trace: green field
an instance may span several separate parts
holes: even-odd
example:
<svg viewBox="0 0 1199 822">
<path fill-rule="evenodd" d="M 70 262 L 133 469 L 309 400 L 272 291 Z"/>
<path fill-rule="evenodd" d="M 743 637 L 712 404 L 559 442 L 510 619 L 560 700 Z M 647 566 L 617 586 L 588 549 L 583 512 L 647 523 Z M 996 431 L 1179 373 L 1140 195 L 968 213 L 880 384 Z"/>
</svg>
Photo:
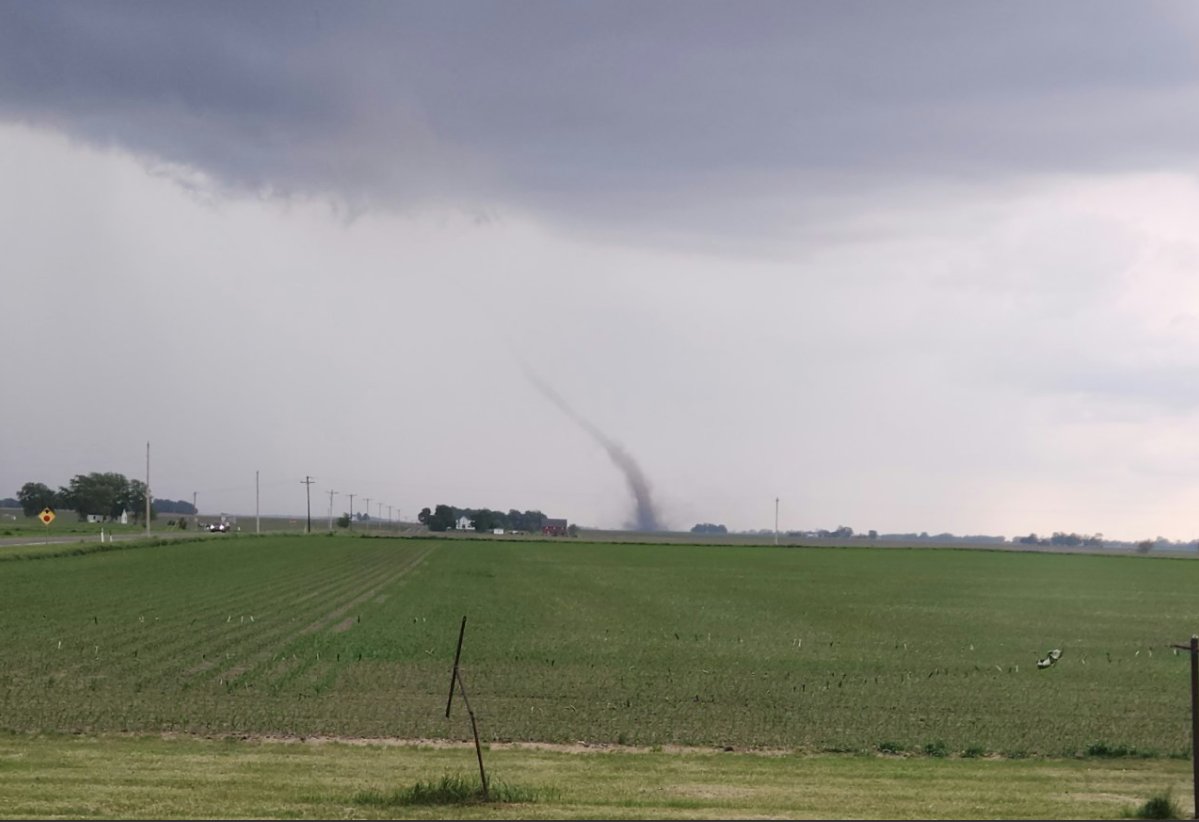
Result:
<svg viewBox="0 0 1199 822">
<path fill-rule="evenodd" d="M 818 549 L 334 537 L 241 537 L 38 559 L 0 560 L 3 622 L 0 643 L 0 728 L 17 732 L 135 732 L 464 739 L 470 731 L 463 714 L 443 715 L 458 622 L 468 615 L 464 675 L 484 739 L 870 752 L 880 749 L 953 755 L 1064 756 L 1108 752 L 1168 757 L 1189 754 L 1188 660 L 1169 649 L 1199 627 L 1199 563 L 1181 559 L 1034 554 L 964 550 Z M 1065 651 L 1057 666 L 1040 672 L 1034 662 L 1054 646 Z"/>
</svg>

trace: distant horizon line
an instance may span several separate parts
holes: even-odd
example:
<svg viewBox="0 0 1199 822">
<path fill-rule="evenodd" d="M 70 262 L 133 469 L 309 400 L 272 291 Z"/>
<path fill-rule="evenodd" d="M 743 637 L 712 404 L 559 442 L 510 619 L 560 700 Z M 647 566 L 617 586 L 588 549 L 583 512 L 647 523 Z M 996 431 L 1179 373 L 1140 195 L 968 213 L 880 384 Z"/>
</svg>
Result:
<svg viewBox="0 0 1199 822">
<path fill-rule="evenodd" d="M 837 536 L 819 534 L 820 529 L 778 529 L 779 537 L 828 540 L 881 541 L 915 540 L 934 542 L 985 542 L 1009 544 L 1020 544 L 1019 540 L 1035 534 L 1042 540 L 1050 540 L 1055 533 L 1067 533 L 1084 538 L 1099 536 L 1103 544 L 1121 544 L 1134 545 L 1147 541 L 1186 546 L 1199 543 L 1199 538 L 1174 539 L 1158 535 L 1141 539 L 1109 537 L 1093 534 L 1070 532 L 1052 532 L 1042 535 L 1034 531 L 1027 533 L 1021 532 L 1011 536 L 1001 534 L 969 533 L 959 534 L 947 531 L 931 532 L 927 530 L 878 532 L 872 538 L 869 531 Z M 206 513 L 201 510 L 194 514 L 157 511 L 158 516 L 193 516 L 199 519 L 221 517 L 239 519 L 286 519 L 290 521 L 307 521 L 308 514 L 281 513 L 277 512 L 250 514 L 221 511 Z M 580 530 L 619 533 L 648 533 L 686 535 L 701 537 L 723 536 L 718 533 L 694 533 L 689 529 L 663 529 L 655 531 L 639 531 L 635 529 L 606 527 L 574 523 Z M 772 528 L 728 529 L 726 536 L 773 536 L 775 532 Z M 355 512 L 354 518 L 364 517 L 373 522 L 390 522 L 400 524 L 420 524 L 416 519 L 387 518 L 363 512 Z M 313 521 L 327 520 L 329 515 L 325 512 L 312 514 Z M 22 511 L 17 507 L 0 508 L 4 511 Z M 65 507 L 54 510 L 63 511 L 75 511 Z M 188 502 L 162 497 L 172 502 Z M 347 512 L 334 515 L 339 518 Z"/>
</svg>

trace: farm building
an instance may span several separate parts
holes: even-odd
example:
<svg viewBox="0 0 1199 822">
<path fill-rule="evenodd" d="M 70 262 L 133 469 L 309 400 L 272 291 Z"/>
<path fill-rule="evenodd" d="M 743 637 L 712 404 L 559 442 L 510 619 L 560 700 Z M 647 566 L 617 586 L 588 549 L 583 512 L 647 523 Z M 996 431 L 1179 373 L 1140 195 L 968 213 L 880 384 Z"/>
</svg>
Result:
<svg viewBox="0 0 1199 822">
<path fill-rule="evenodd" d="M 566 536 L 568 532 L 568 521 L 565 519 L 557 519 L 549 518 L 545 520 L 542 529 L 542 534 L 552 536 Z"/>
<path fill-rule="evenodd" d="M 110 521 L 118 521 L 122 524 L 127 524 L 135 517 L 128 510 L 122 510 L 121 514 L 116 517 L 110 517 L 106 515 L 90 513 L 86 515 L 86 522 L 93 524 L 98 523 L 102 523 Z"/>
</svg>

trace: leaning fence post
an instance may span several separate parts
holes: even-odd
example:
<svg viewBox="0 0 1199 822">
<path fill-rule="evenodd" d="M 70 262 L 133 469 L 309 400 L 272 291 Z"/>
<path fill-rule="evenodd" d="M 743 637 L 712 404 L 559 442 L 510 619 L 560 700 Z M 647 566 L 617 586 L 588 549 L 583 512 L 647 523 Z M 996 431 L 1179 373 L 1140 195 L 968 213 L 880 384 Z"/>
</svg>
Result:
<svg viewBox="0 0 1199 822">
<path fill-rule="evenodd" d="M 466 620 L 465 614 L 462 619 L 455 657 L 453 666 L 446 711 L 445 716 L 449 719 L 454 691 L 455 683 L 457 679 L 460 658 L 463 642 Z"/>
<path fill-rule="evenodd" d="M 456 654 L 451 678 L 449 696 L 447 702 L 446 715 L 449 719 L 455 685 L 456 683 L 460 691 L 470 719 L 480 773 L 483 800 L 487 801 L 489 797 L 488 786 L 481 750 L 475 715 L 470 705 L 463 680 L 460 673 L 459 664 L 463 641 L 466 622 L 466 615 L 462 619 Z"/>
</svg>

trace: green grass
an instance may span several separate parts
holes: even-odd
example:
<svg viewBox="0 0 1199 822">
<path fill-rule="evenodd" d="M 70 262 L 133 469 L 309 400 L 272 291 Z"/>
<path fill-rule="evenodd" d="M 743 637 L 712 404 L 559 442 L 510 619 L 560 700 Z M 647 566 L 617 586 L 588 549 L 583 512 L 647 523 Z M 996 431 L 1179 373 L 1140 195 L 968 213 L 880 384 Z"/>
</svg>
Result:
<svg viewBox="0 0 1199 822">
<path fill-rule="evenodd" d="M 927 756 L 941 758 L 949 755 L 949 749 L 943 741 L 937 740 L 938 741 L 927 743 L 924 747 L 924 752 Z"/>
<path fill-rule="evenodd" d="M 1166 791 L 1153 796 L 1136 809 L 1125 815 L 1129 817 L 1141 819 L 1183 819 L 1183 811 L 1174 800 L 1170 792 Z"/>
<path fill-rule="evenodd" d="M 480 780 L 457 775 L 443 775 L 439 780 L 419 781 L 408 787 L 389 791 L 371 790 L 357 792 L 352 799 L 357 804 L 381 807 L 397 807 L 417 805 L 465 805 L 486 803 L 510 804 L 535 802 L 543 792 L 502 782 L 491 781 L 485 794 Z"/>
<path fill-rule="evenodd" d="M 89 554 L 176 545 L 206 538 L 198 535 L 124 539 L 113 541 L 66 541 L 41 544 L 4 546 L 0 550 L 0 562 L 21 561 L 83 556 Z"/>
<path fill-rule="evenodd" d="M 1169 648 L 1199 627 L 1199 564 L 1190 560 L 955 550 L 835 549 L 596 544 L 571 541 L 368 539 L 314 535 L 219 538 L 25 562 L 0 562 L 0 728 L 16 731 L 134 731 L 466 739 L 470 729 L 460 708 L 446 721 L 444 707 L 459 619 L 468 614 L 463 673 L 486 741 L 521 740 L 874 752 L 883 741 L 897 751 L 955 759 L 968 751 L 1011 756 L 1177 755 L 1189 751 L 1187 659 Z M 1054 646 L 1067 652 L 1053 668 L 1038 672 L 1034 662 Z"/>
<path fill-rule="evenodd" d="M 1100 742 L 1086 746 L 1085 755 L 1091 757 L 1116 758 L 1129 758 L 1133 757 L 1148 758 L 1153 758 L 1159 754 L 1153 750 L 1141 750 L 1124 745 L 1110 745 L 1106 743 Z"/>
<path fill-rule="evenodd" d="M 1062 818 L 1118 819 L 1166 786 L 1189 800 L 1190 763 L 1171 760 L 1005 760 L 837 755 L 766 755 L 708 752 L 568 752 L 494 746 L 484 756 L 492 782 L 526 785 L 535 802 L 415 805 L 389 804 L 396 786 L 436 785 L 447 773 L 471 788 L 478 784 L 473 748 L 290 742 L 137 736 L 0 735 L 0 818 L 262 819 L 267 818 L 633 818 L 895 818 L 899 819 Z"/>
</svg>

